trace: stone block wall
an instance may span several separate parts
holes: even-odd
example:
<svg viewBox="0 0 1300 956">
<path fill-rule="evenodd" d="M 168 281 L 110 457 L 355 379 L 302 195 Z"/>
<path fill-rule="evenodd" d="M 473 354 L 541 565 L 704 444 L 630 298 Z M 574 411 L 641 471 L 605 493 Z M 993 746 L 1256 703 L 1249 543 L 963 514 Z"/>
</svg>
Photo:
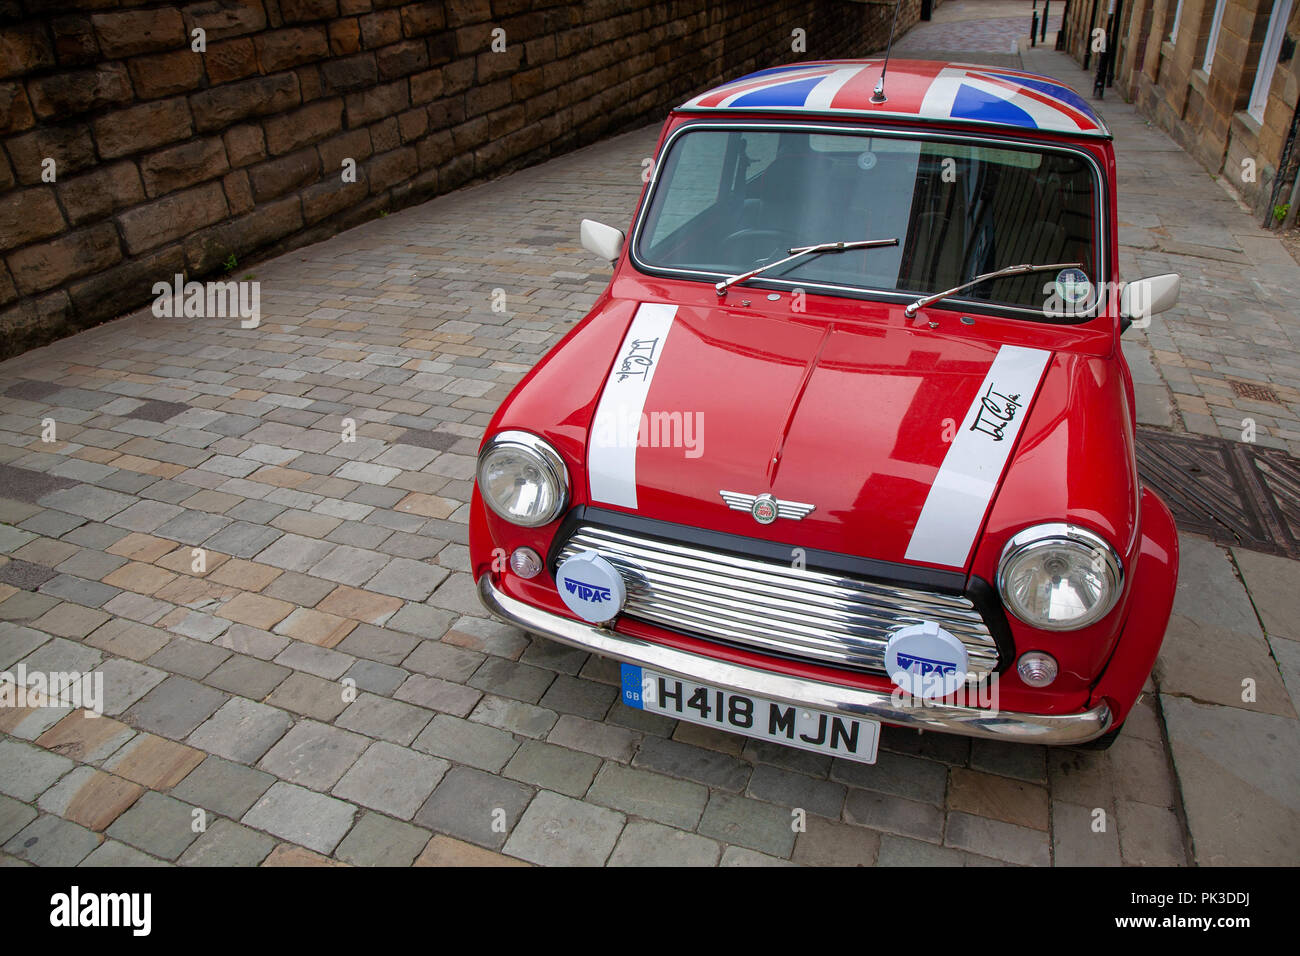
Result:
<svg viewBox="0 0 1300 956">
<path fill-rule="evenodd" d="M 152 299 L 152 285 L 180 273 L 201 280 L 259 256 L 323 238 L 374 216 L 656 120 L 695 91 L 750 70 L 802 59 L 858 56 L 885 46 L 894 4 L 872 0 L 589 0 L 575 4 L 548 0 L 213 0 L 177 5 L 121 0 L 0 0 L 0 357 L 137 308 Z M 899 33 L 918 19 L 920 0 L 904 0 Z M 806 50 L 794 50 L 794 29 L 805 30 Z M 355 182 L 343 174 L 355 163 Z"/>
<path fill-rule="evenodd" d="M 1203 70 L 1216 0 L 1183 0 L 1176 36 L 1171 37 L 1178 0 L 1128 0 L 1116 31 L 1118 58 L 1114 90 L 1127 98 L 1211 172 L 1220 175 L 1263 216 L 1270 203 L 1290 127 L 1300 96 L 1300 56 L 1281 59 L 1274 71 L 1262 123 L 1247 112 L 1270 16 L 1277 0 L 1226 0 L 1210 72 Z M 1105 4 L 1071 4 L 1068 33 L 1070 53 L 1081 60 L 1090 27 L 1105 23 Z M 1286 31 L 1293 39 L 1300 38 L 1300 6 L 1293 5 Z M 1294 169 L 1294 151 L 1289 165 Z"/>
</svg>

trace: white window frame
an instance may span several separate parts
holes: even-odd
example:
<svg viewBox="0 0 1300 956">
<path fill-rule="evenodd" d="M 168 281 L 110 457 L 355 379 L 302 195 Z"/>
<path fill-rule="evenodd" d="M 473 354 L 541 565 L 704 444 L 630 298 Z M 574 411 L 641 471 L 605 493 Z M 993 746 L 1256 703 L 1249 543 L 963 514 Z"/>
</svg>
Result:
<svg viewBox="0 0 1300 956">
<path fill-rule="evenodd" d="M 1281 45 L 1292 10 L 1293 0 L 1277 0 L 1271 12 L 1268 29 L 1262 47 L 1247 111 L 1257 122 L 1263 122 L 1269 92 L 1278 61 Z"/>
<path fill-rule="evenodd" d="M 1207 75 L 1211 72 L 1225 7 L 1227 0 L 1216 0 L 1206 46 L 1202 69 Z"/>
<path fill-rule="evenodd" d="M 1180 22 L 1181 14 L 1183 7 L 1183 0 L 1177 0 L 1173 21 L 1167 41 L 1176 45 L 1178 29 Z"/>
</svg>

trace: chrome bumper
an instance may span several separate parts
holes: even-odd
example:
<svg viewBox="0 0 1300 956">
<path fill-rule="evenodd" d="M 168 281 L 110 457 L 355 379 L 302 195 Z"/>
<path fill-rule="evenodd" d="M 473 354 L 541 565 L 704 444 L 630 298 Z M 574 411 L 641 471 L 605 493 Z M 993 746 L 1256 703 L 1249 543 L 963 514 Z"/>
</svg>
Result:
<svg viewBox="0 0 1300 956">
<path fill-rule="evenodd" d="M 1087 711 L 1065 715 L 1037 715 L 946 705 L 909 706 L 888 693 L 794 677 L 696 655 L 548 612 L 510 597 L 495 587 L 486 572 L 476 582 L 480 600 L 489 611 L 507 623 L 577 648 L 686 679 L 801 706 L 869 718 L 909 728 L 938 731 L 980 738 L 1053 745 L 1081 744 L 1101 736 L 1111 727 L 1112 713 L 1104 701 Z"/>
</svg>

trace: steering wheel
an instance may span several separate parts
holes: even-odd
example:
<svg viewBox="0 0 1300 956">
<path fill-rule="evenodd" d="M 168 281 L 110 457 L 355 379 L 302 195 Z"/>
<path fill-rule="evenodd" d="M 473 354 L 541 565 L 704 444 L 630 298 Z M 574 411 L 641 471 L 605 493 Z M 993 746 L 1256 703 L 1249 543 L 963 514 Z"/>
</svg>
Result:
<svg viewBox="0 0 1300 956">
<path fill-rule="evenodd" d="M 722 240 L 723 244 L 729 246 L 734 242 L 745 243 L 744 249 L 752 250 L 752 255 L 743 256 L 738 258 L 759 262 L 769 259 L 783 258 L 791 254 L 787 251 L 799 242 L 795 234 L 787 230 L 771 228 L 746 228 L 735 231 Z"/>
</svg>

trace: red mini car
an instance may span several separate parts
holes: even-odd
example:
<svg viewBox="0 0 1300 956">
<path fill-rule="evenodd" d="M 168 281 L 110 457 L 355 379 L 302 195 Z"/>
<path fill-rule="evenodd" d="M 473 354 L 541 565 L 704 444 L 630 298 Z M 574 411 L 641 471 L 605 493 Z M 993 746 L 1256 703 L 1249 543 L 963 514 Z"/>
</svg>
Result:
<svg viewBox="0 0 1300 956">
<path fill-rule="evenodd" d="M 762 71 L 697 96 L 670 114 L 630 234 L 584 220 L 583 246 L 615 263 L 611 282 L 590 313 L 527 374 L 493 417 L 480 451 L 470 524 L 471 565 L 484 606 L 517 627 L 621 662 L 624 704 L 766 740 L 869 763 L 875 759 L 881 723 L 1002 740 L 1072 745 L 1113 740 L 1151 672 L 1170 614 L 1177 574 L 1177 540 L 1170 512 L 1136 473 L 1133 381 L 1119 344 L 1125 327 L 1177 302 L 1177 275 L 1119 282 L 1115 159 L 1108 131 L 1084 99 L 1054 79 L 1001 69 L 916 60 L 860 60 L 805 63 Z"/>
</svg>

